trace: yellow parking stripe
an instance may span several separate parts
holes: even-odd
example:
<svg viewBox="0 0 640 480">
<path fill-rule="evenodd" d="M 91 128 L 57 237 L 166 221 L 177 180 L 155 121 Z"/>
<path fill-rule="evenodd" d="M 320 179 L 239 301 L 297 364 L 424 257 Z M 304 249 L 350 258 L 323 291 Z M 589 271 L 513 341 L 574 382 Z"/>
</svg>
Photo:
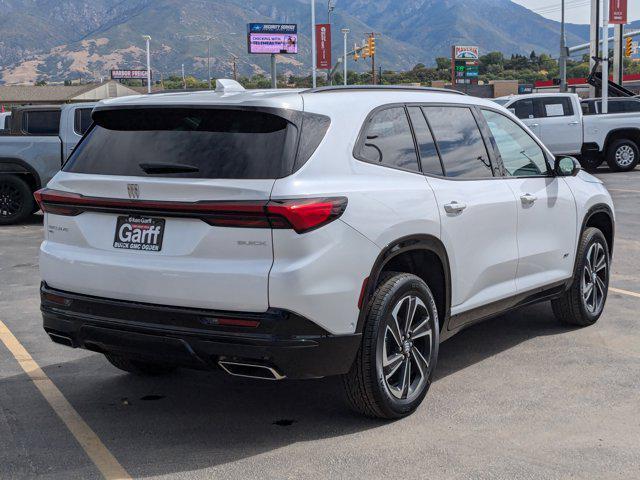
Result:
<svg viewBox="0 0 640 480">
<path fill-rule="evenodd" d="M 127 479 L 131 478 L 125 470 L 73 407 L 66 399 L 61 392 L 39 366 L 2 321 L 0 319 L 0 339 L 15 358 L 25 372 L 30 378 L 48 403 L 60 418 L 102 474 L 107 479 Z"/>
<path fill-rule="evenodd" d="M 625 290 L 609 287 L 609 291 L 611 292 L 623 294 L 635 297 L 640 298 L 640 293 L 633 292 Z"/>
<path fill-rule="evenodd" d="M 640 193 L 640 190 L 626 189 L 608 188 L 609 191 L 621 192 L 626 193 Z"/>
</svg>

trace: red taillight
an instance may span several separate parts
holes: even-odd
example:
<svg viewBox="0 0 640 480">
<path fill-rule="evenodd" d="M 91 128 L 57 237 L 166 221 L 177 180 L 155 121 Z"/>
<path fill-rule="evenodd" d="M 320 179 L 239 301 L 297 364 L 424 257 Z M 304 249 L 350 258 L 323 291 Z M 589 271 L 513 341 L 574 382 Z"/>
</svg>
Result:
<svg viewBox="0 0 640 480">
<path fill-rule="evenodd" d="M 345 210 L 348 201 L 345 197 L 231 202 L 218 201 L 179 202 L 118 199 L 95 197 L 87 197 L 77 194 L 44 188 L 35 192 L 34 196 L 43 212 L 68 216 L 74 216 L 87 211 L 93 211 L 119 213 L 144 213 L 170 217 L 179 217 L 198 218 L 213 226 L 227 227 L 293 229 L 298 233 L 303 233 L 320 227 L 338 218 Z"/>
<path fill-rule="evenodd" d="M 215 319 L 215 324 L 222 326 L 230 326 L 243 327 L 254 328 L 258 327 L 260 323 L 258 320 L 244 319 L 228 318 L 224 318 L 220 317 Z"/>
<path fill-rule="evenodd" d="M 268 203 L 266 208 L 271 219 L 274 216 L 283 218 L 297 233 L 303 233 L 320 227 L 338 218 L 344 211 L 347 205 L 347 200 L 344 196 L 334 198 L 321 198 L 286 200 L 273 200 Z M 272 228 L 288 228 L 285 226 L 275 225 L 272 220 Z"/>
</svg>

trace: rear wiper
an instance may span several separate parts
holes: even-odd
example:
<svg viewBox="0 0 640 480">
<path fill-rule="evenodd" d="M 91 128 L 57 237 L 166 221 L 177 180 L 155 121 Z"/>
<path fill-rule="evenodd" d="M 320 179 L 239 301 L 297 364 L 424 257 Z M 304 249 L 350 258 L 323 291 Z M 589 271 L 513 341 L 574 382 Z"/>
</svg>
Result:
<svg viewBox="0 0 640 480">
<path fill-rule="evenodd" d="M 195 166 L 186 164 L 176 163 L 152 162 L 154 163 L 140 163 L 139 165 L 145 173 L 150 174 L 159 174 L 182 173 L 192 173 L 199 172 L 199 168 Z"/>
</svg>

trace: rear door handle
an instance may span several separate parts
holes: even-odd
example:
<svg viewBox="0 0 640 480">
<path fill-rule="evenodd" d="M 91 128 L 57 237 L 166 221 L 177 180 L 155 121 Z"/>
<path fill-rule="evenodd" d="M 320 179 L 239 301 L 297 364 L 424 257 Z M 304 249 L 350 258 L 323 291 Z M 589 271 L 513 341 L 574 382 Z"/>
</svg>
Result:
<svg viewBox="0 0 640 480">
<path fill-rule="evenodd" d="M 458 201 L 453 201 L 449 203 L 444 205 L 444 209 L 446 213 L 455 214 L 461 213 L 465 208 L 466 210 L 466 204 L 457 202 Z"/>
<path fill-rule="evenodd" d="M 532 127 L 537 127 L 540 125 L 537 123 L 533 123 L 528 126 Z"/>
<path fill-rule="evenodd" d="M 579 121 L 574 121 L 572 122 L 571 122 L 567 125 L 574 126 L 579 125 Z"/>
<path fill-rule="evenodd" d="M 520 196 L 523 205 L 530 205 L 534 204 L 537 199 L 538 198 L 534 195 L 527 193 Z"/>
</svg>

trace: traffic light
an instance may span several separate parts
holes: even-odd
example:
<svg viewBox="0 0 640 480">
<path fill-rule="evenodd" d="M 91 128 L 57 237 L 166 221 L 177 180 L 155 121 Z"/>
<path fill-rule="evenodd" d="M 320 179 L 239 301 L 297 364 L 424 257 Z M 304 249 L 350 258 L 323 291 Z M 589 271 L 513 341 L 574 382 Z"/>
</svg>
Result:
<svg viewBox="0 0 640 480">
<path fill-rule="evenodd" d="M 373 35 L 369 37 L 368 41 L 368 45 L 369 53 L 371 56 L 375 55 L 375 38 Z"/>
<path fill-rule="evenodd" d="M 363 46 L 361 52 L 362 59 L 363 58 L 367 58 L 371 56 L 369 43 L 368 41 L 364 42 L 363 40 Z"/>
<path fill-rule="evenodd" d="M 633 52 L 633 44 L 632 37 L 628 37 L 626 38 L 625 51 L 625 57 L 631 57 Z"/>
</svg>

